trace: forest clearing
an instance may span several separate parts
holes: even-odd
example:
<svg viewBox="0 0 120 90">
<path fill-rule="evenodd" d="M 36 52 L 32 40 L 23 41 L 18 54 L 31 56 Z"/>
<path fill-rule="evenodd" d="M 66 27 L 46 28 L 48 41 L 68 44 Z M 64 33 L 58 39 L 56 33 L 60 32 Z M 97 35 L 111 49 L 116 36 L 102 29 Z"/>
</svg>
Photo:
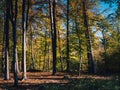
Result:
<svg viewBox="0 0 120 90">
<path fill-rule="evenodd" d="M 13 84 L 14 80 L 13 81 L 13 77 L 12 73 L 10 76 L 11 76 L 10 80 L 6 81 L 1 77 L 0 78 L 0 90 L 119 90 L 120 88 L 119 84 L 119 80 L 116 79 L 118 79 L 116 75 L 116 77 L 111 76 L 107 76 L 91 75 L 83 75 L 77 76 L 79 75 L 73 75 L 65 73 L 59 72 L 55 74 L 57 75 L 53 76 L 52 73 L 48 72 L 29 72 L 27 73 L 28 79 L 26 80 L 19 80 L 19 82 L 18 86 L 15 87 Z"/>
</svg>

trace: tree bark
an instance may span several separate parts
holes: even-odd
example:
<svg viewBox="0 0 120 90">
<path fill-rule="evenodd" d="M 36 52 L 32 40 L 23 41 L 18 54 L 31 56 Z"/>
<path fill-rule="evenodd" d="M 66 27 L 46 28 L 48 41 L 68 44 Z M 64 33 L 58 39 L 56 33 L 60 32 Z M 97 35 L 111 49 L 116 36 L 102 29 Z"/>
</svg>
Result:
<svg viewBox="0 0 120 90">
<path fill-rule="evenodd" d="M 69 58 L 70 60 L 69 55 L 69 51 L 70 53 L 69 46 L 69 0 L 67 0 L 67 39 L 66 44 L 67 42 L 67 48 L 66 53 L 67 55 L 66 60 L 67 66 L 66 71 L 69 72 L 70 71 L 69 68 Z"/>
<path fill-rule="evenodd" d="M 56 73 L 56 0 L 53 0 L 52 2 L 49 0 L 49 4 L 50 18 L 51 28 L 52 42 L 52 47 L 53 61 L 53 75 L 57 74 Z"/>
<path fill-rule="evenodd" d="M 96 72 L 95 61 L 94 60 L 92 46 L 91 39 L 89 29 L 88 23 L 88 19 L 86 7 L 86 0 L 82 0 L 83 8 L 83 14 L 84 24 L 85 30 L 85 34 L 87 41 L 87 50 L 88 64 L 88 73 L 95 74 Z"/>
<path fill-rule="evenodd" d="M 17 5 L 18 0 L 15 0 L 14 3 L 15 1 L 15 6 L 13 10 L 13 1 L 11 0 L 10 1 L 10 7 L 11 11 L 10 9 L 11 13 L 10 18 L 11 20 L 13 32 L 13 64 L 14 78 L 14 86 L 17 86 L 18 84 L 18 77 L 17 72 L 18 74 L 17 69 L 17 34 L 16 36 L 17 32 L 17 24 L 16 26 L 17 19 L 18 7 L 18 3 Z"/>
<path fill-rule="evenodd" d="M 34 54 L 33 49 L 34 48 L 33 45 L 34 45 L 33 42 L 33 35 L 34 31 L 33 33 L 33 29 L 32 25 L 30 29 L 31 31 L 30 35 L 31 43 L 31 61 L 32 59 L 31 69 L 35 70 L 33 69 L 35 69 L 35 64 L 34 55 L 33 52 Z"/>
<path fill-rule="evenodd" d="M 58 32 L 58 38 L 59 48 L 58 46 L 59 49 L 60 57 L 59 57 L 61 65 L 61 71 L 63 71 L 63 63 L 62 58 L 61 47 L 61 43 L 59 29 Z"/>
<path fill-rule="evenodd" d="M 45 44 L 44 49 L 44 60 L 43 71 L 46 71 L 47 67 L 46 69 L 46 51 L 47 43 L 46 38 L 47 40 L 46 36 L 47 38 L 47 31 L 45 31 L 45 35 L 44 40 Z"/>
<path fill-rule="evenodd" d="M 50 43 L 49 42 L 48 49 L 48 71 L 50 71 L 50 45 L 49 47 Z"/>
<path fill-rule="evenodd" d="M 6 38 L 5 43 L 5 80 L 9 80 L 9 21 L 10 11 L 9 0 L 7 0 L 6 3 L 6 12 L 5 25 L 5 34 L 6 32 L 5 37 L 6 37 L 5 40 Z"/>
<path fill-rule="evenodd" d="M 26 72 L 26 0 L 23 0 L 22 7 L 22 31 L 23 29 L 22 34 L 22 55 L 23 69 L 23 79 L 27 79 Z"/>
<path fill-rule="evenodd" d="M 4 11 L 4 25 L 3 36 L 2 49 L 2 62 L 1 60 L 2 66 L 2 71 L 4 74 L 5 68 L 5 16 L 6 16 Z"/>
<path fill-rule="evenodd" d="M 81 43 L 82 43 L 81 39 L 80 32 L 78 29 L 78 26 L 77 17 L 76 17 L 75 18 L 75 23 L 76 31 L 79 42 L 78 45 L 79 43 L 79 51 L 78 49 L 79 57 L 79 70 L 78 75 L 80 76 L 82 68 L 82 48 Z M 77 16 L 78 15 L 76 11 L 76 13 L 77 15 L 75 16 Z"/>
</svg>

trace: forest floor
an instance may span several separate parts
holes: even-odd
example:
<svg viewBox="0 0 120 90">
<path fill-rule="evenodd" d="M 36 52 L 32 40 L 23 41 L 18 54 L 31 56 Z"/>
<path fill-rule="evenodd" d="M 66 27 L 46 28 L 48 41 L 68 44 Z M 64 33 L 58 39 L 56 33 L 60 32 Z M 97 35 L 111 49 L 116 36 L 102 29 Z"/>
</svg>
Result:
<svg viewBox="0 0 120 90">
<path fill-rule="evenodd" d="M 79 75 L 81 76 L 66 74 L 68 73 L 60 73 L 62 72 L 57 73 L 54 77 L 52 74 L 53 73 L 47 72 L 27 72 L 27 75 L 28 79 L 26 80 L 19 80 L 19 83 L 17 87 L 14 87 L 13 84 L 14 80 L 13 82 L 13 74 L 10 74 L 11 79 L 9 80 L 4 80 L 3 76 L 4 75 L 0 74 L 0 90 L 120 90 L 120 85 L 119 81 L 120 81 L 118 77 L 116 76 L 106 76 L 90 75 Z M 19 78 L 21 75 L 20 73 L 20 75 Z"/>
</svg>

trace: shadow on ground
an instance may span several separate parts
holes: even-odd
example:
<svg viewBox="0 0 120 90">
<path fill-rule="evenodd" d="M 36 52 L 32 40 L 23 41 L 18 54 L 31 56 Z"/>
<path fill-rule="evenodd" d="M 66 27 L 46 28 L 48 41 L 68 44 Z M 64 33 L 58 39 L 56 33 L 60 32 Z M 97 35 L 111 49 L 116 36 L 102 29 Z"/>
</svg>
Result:
<svg viewBox="0 0 120 90">
<path fill-rule="evenodd" d="M 19 81 L 19 85 L 16 87 L 13 86 L 13 81 L 12 79 L 7 81 L 3 80 L 3 78 L 0 78 L 0 89 L 5 90 L 120 90 L 119 81 L 120 81 L 118 77 L 114 78 L 110 77 L 98 76 L 82 75 L 78 77 L 79 76 L 74 76 L 68 75 L 65 73 L 59 73 L 59 75 L 53 76 L 52 77 L 51 73 L 43 72 L 45 73 L 36 72 L 38 73 L 33 72 L 31 73 L 27 73 L 27 74 L 29 78 L 30 79 L 28 79 L 24 81 Z"/>
</svg>

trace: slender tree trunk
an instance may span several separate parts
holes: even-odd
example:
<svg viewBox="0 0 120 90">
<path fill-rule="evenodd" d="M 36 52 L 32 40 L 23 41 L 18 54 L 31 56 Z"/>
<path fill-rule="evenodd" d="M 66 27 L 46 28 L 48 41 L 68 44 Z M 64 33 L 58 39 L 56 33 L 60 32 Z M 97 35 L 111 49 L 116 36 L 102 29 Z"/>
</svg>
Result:
<svg viewBox="0 0 120 90">
<path fill-rule="evenodd" d="M 26 9 L 27 7 L 26 12 L 26 17 L 25 15 L 26 19 L 26 31 L 28 28 L 28 24 L 29 18 L 28 20 L 29 16 L 29 12 L 30 6 L 30 2 L 31 1 L 27 0 L 27 5 Z"/>
<path fill-rule="evenodd" d="M 42 70 L 41 68 L 42 64 L 41 66 L 42 60 L 42 53 L 43 53 L 41 49 L 39 52 L 40 53 L 39 60 L 39 66 L 40 70 Z M 40 45 L 41 45 L 40 48 L 42 48 L 42 38 L 40 36 L 40 42 L 41 40 Z"/>
<path fill-rule="evenodd" d="M 1 60 L 2 66 L 2 72 L 6 71 L 5 70 L 5 26 L 6 28 L 5 23 L 5 16 L 6 16 L 4 11 L 4 27 L 3 36 L 2 49 L 2 62 Z"/>
<path fill-rule="evenodd" d="M 50 17 L 50 27 L 51 27 L 51 40 L 52 40 L 52 48 L 53 48 L 53 13 L 52 13 L 53 11 L 52 11 L 52 8 L 53 8 L 51 0 L 49 0 L 49 17 Z M 52 57 L 53 57 L 53 52 L 52 52 Z M 52 50 L 54 50 L 52 49 Z"/>
<path fill-rule="evenodd" d="M 70 60 L 69 55 L 69 51 L 70 53 L 69 46 L 69 0 L 67 0 L 67 48 L 66 53 L 67 55 L 66 60 L 67 66 L 66 71 L 69 72 L 70 71 L 69 68 L 69 58 Z"/>
<path fill-rule="evenodd" d="M 47 42 L 46 41 L 47 37 L 46 39 L 47 35 L 47 31 L 45 31 L 45 35 L 44 39 L 45 43 L 44 52 L 44 60 L 43 71 L 47 70 L 46 69 L 46 52 Z"/>
<path fill-rule="evenodd" d="M 17 69 L 18 74 L 20 72 L 18 60 L 18 49 L 16 49 L 17 57 L 16 55 L 16 60 L 17 68 L 16 66 Z"/>
<path fill-rule="evenodd" d="M 94 60 L 92 48 L 91 38 L 90 35 L 88 23 L 88 17 L 86 11 L 87 13 L 86 8 L 86 0 L 82 0 L 83 8 L 83 14 L 84 24 L 85 30 L 85 34 L 87 41 L 87 50 L 88 64 L 88 73 L 90 73 L 95 74 L 96 72 L 95 61 Z"/>
<path fill-rule="evenodd" d="M 79 43 L 78 44 L 79 44 L 79 50 L 78 51 L 79 52 L 79 73 L 78 74 L 80 76 L 81 73 L 81 70 L 82 70 L 82 46 L 81 46 L 81 40 L 80 39 L 81 39 L 80 32 L 78 29 L 77 17 L 75 17 L 75 24 L 76 24 L 76 33 L 77 33 L 77 37 L 78 37 Z M 78 14 L 76 15 L 77 16 Z M 77 12 L 76 12 L 77 13 Z"/>
<path fill-rule="evenodd" d="M 60 59 L 61 67 L 61 71 L 63 71 L 63 63 L 62 58 L 61 47 L 61 43 L 59 31 L 58 29 L 58 39 L 59 47 Z"/>
<path fill-rule="evenodd" d="M 16 34 L 16 24 L 14 22 L 13 26 L 14 24 L 13 29 L 13 40 L 14 44 L 13 49 L 13 64 L 14 68 L 13 66 L 14 74 L 14 85 L 17 86 L 18 84 L 18 79 L 17 72 L 18 74 L 17 69 L 17 49 L 16 45 L 17 47 Z"/>
<path fill-rule="evenodd" d="M 50 45 L 49 47 L 50 43 L 49 42 L 48 49 L 48 71 L 50 71 Z"/>
<path fill-rule="evenodd" d="M 56 55 L 57 57 L 56 52 L 56 44 L 57 40 L 56 39 L 57 35 L 56 37 L 56 0 L 53 0 L 53 28 L 54 26 L 53 35 L 53 42 L 52 40 L 53 44 L 53 75 L 57 74 L 56 73 Z"/>
<path fill-rule="evenodd" d="M 23 69 L 23 79 L 27 79 L 26 72 L 26 0 L 23 0 L 22 9 L 22 31 L 23 29 L 22 36 L 22 55 Z"/>
<path fill-rule="evenodd" d="M 14 61 L 13 63 L 14 67 L 13 66 L 14 70 L 13 68 L 14 72 L 14 86 L 17 86 L 18 84 L 18 77 L 17 72 L 18 74 L 17 69 L 17 60 L 16 62 L 17 58 L 16 59 L 17 55 L 17 50 L 15 42 L 14 43 L 14 57 L 13 55 L 14 59 L 13 57 Z M 13 37 L 15 38 L 15 36 Z M 15 33 L 14 32 L 14 34 L 15 34 Z M 16 39 L 14 39 L 14 40 L 15 40 Z"/>
<path fill-rule="evenodd" d="M 81 41 L 79 39 L 79 76 L 80 76 L 82 69 L 82 50 L 81 45 Z"/>
<path fill-rule="evenodd" d="M 56 73 L 56 0 L 53 0 L 52 4 L 50 0 L 49 0 L 50 14 L 51 30 L 52 40 L 52 45 L 53 59 L 53 75 L 57 74 Z"/>
<path fill-rule="evenodd" d="M 33 29 L 31 25 L 31 35 L 30 33 L 31 39 L 31 58 L 32 62 L 31 67 L 34 71 L 35 68 L 35 64 L 33 51 L 33 32 L 34 34 Z"/>
<path fill-rule="evenodd" d="M 6 12 L 5 25 L 5 34 L 6 32 L 5 37 L 6 37 L 5 40 L 6 38 L 5 43 L 5 80 L 9 80 L 9 18 L 10 14 L 9 16 L 10 12 L 9 1 L 7 0 L 6 3 Z"/>
<path fill-rule="evenodd" d="M 14 1 L 10 0 L 10 4 L 11 8 L 9 9 L 11 9 L 11 13 L 10 17 L 12 25 L 13 31 L 13 64 L 14 68 L 13 66 L 14 76 L 14 86 L 17 86 L 18 84 L 18 77 L 17 72 L 18 74 L 17 69 L 17 34 L 16 36 L 17 32 L 16 34 L 17 30 L 17 25 L 16 24 L 17 20 L 18 6 L 17 7 L 18 3 L 17 5 L 18 0 L 15 0 L 15 6 L 13 11 L 13 2 Z"/>
<path fill-rule="evenodd" d="M 51 62 L 50 61 L 50 56 L 51 52 L 50 47 L 51 44 L 49 40 L 48 42 L 48 71 L 50 71 Z M 52 31 L 50 29 L 49 31 L 49 37 L 48 38 L 52 37 L 51 36 L 50 32 Z"/>
<path fill-rule="evenodd" d="M 40 54 L 39 59 L 39 68 L 41 71 L 41 58 L 42 56 Z M 41 51 L 38 52 L 41 54 Z"/>
</svg>

